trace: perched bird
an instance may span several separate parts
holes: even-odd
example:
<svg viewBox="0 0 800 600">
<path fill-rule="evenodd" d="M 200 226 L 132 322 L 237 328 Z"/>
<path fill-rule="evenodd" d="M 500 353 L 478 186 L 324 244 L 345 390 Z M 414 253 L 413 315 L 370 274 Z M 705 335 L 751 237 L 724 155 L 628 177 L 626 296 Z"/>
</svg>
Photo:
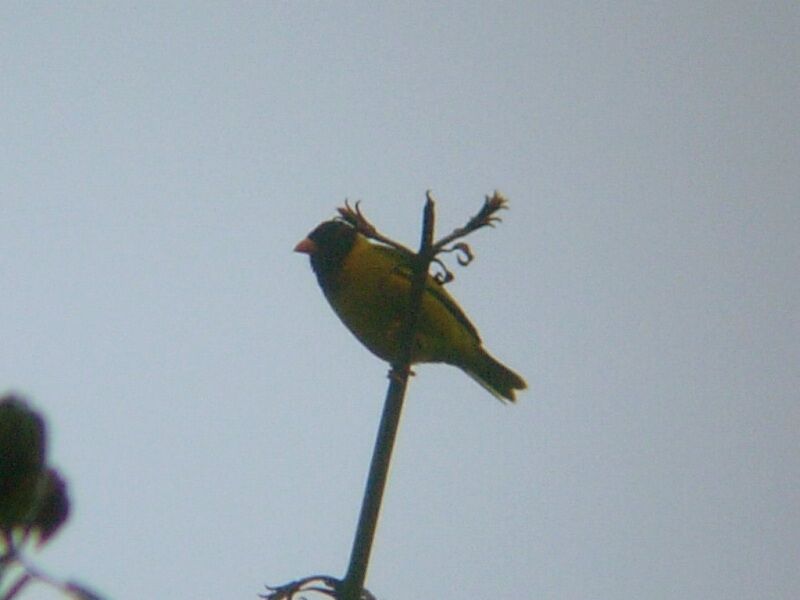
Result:
<svg viewBox="0 0 800 600">
<path fill-rule="evenodd" d="M 399 351 L 398 338 L 408 302 L 412 273 L 410 258 L 397 249 L 370 241 L 349 224 L 338 219 L 322 223 L 295 247 L 294 251 L 309 254 L 312 269 L 325 296 L 340 319 L 368 349 L 383 360 L 394 363 Z M 439 282 L 428 274 L 412 354 L 412 363 L 443 362 L 460 368 L 500 400 L 515 401 L 515 390 L 526 389 L 526 383 L 521 377 L 490 356 L 482 346 L 478 332 L 452 297 Z"/>
</svg>

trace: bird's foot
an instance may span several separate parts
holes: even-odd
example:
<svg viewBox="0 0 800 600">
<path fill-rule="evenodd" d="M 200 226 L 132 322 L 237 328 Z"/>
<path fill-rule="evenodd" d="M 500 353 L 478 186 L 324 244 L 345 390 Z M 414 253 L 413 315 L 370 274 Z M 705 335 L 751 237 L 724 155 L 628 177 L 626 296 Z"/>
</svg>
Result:
<svg viewBox="0 0 800 600">
<path fill-rule="evenodd" d="M 399 369 L 393 365 L 388 374 L 388 378 L 398 383 L 401 383 L 409 377 L 411 376 L 415 376 L 415 372 L 409 366 L 404 369 Z"/>
</svg>

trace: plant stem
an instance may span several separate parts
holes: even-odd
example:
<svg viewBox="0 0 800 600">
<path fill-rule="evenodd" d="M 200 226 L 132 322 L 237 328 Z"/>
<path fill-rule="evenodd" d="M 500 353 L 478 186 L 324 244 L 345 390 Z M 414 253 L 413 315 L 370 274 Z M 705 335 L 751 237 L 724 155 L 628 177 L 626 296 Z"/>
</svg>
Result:
<svg viewBox="0 0 800 600">
<path fill-rule="evenodd" d="M 428 192 L 424 210 L 422 238 L 419 251 L 415 256 L 415 263 L 408 307 L 399 339 L 399 360 L 391 368 L 389 385 L 375 445 L 348 569 L 342 584 L 339 596 L 340 600 L 361 600 L 362 593 L 389 468 L 409 376 L 414 336 L 419 318 L 428 270 L 433 256 L 434 202 Z"/>
</svg>

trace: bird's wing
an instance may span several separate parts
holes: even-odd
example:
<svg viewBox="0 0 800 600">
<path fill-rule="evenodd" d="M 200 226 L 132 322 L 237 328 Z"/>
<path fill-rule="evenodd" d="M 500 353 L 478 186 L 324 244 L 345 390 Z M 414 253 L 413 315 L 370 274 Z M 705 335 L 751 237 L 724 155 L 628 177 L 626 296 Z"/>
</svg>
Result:
<svg viewBox="0 0 800 600">
<path fill-rule="evenodd" d="M 444 286 L 428 275 L 426 281 L 425 293 L 435 300 L 479 343 L 481 342 L 478 331 L 458 305 L 453 297 L 445 290 Z M 397 293 L 404 294 L 409 294 L 413 272 L 410 259 L 393 248 L 373 244 L 374 248 L 384 254 L 397 264 L 391 284 L 397 287 Z"/>
</svg>

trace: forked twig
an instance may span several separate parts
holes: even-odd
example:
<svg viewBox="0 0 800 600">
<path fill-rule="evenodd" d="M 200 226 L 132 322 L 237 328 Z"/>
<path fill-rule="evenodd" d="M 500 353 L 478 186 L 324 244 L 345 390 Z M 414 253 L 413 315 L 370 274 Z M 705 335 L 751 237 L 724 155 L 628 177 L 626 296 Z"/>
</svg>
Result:
<svg viewBox="0 0 800 600">
<path fill-rule="evenodd" d="M 507 208 L 508 201 L 500 192 L 495 191 L 492 196 L 485 196 L 484 203 L 478 212 L 462 227 L 455 229 L 451 233 L 432 244 L 430 250 L 432 255 L 431 262 L 435 263 L 439 270 L 433 277 L 439 283 L 443 285 L 448 283 L 455 278 L 453 273 L 437 255 L 444 253 L 456 253 L 456 260 L 460 266 L 468 266 L 474 259 L 474 255 L 469 245 L 465 242 L 452 243 L 483 227 L 493 227 L 502 220 L 496 213 Z M 351 225 L 360 233 L 366 237 L 396 249 L 409 257 L 415 257 L 417 254 L 404 245 L 381 233 L 367 218 L 361 210 L 359 200 L 352 207 L 346 199 L 344 206 L 337 209 L 340 218 Z M 433 202 L 432 193 L 428 190 L 426 197 L 428 202 Z"/>
</svg>

